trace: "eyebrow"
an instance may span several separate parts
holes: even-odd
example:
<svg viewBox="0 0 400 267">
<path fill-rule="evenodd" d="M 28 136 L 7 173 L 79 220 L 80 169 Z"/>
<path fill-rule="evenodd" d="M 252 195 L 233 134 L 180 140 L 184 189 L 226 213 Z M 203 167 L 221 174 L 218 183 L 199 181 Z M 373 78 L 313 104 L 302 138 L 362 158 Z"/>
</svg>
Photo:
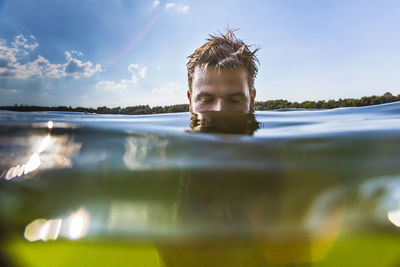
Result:
<svg viewBox="0 0 400 267">
<path fill-rule="evenodd" d="M 215 95 L 210 93 L 205 92 L 201 92 L 195 96 L 197 97 L 195 98 L 208 97 L 215 97 Z M 237 93 L 232 93 L 226 96 L 229 98 L 230 97 L 234 97 L 238 96 L 243 97 L 246 95 L 242 92 L 235 92 Z"/>
<path fill-rule="evenodd" d="M 229 93 L 228 97 L 235 97 L 238 96 L 243 97 L 246 95 L 242 92 L 238 92 L 230 94 Z"/>
</svg>

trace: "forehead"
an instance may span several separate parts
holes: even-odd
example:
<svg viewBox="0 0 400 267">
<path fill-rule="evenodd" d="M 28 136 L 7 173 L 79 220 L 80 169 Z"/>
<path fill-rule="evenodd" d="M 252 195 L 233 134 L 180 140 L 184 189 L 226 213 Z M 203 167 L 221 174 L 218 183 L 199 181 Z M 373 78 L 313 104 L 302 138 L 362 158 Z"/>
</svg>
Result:
<svg viewBox="0 0 400 267">
<path fill-rule="evenodd" d="M 237 68 L 223 69 L 217 69 L 213 66 L 206 67 L 200 66 L 202 67 L 196 67 L 194 73 L 193 80 L 193 84 L 195 88 L 200 86 L 209 85 L 241 85 L 247 84 L 247 71 L 241 67 Z"/>
</svg>

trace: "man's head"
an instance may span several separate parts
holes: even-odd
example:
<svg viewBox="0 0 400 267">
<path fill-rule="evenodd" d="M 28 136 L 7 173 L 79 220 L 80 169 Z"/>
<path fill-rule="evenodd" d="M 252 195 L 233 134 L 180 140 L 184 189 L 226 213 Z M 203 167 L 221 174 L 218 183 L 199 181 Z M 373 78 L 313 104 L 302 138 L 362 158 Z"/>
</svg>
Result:
<svg viewBox="0 0 400 267">
<path fill-rule="evenodd" d="M 240 111 L 249 113 L 254 111 L 254 100 L 256 93 L 254 86 L 254 82 L 258 69 L 256 64 L 258 61 L 255 54 L 258 50 L 250 51 L 249 47 L 242 41 L 236 38 L 232 30 L 229 29 L 226 34 L 219 36 L 210 35 L 205 44 L 195 50 L 193 54 L 189 56 L 189 60 L 187 64 L 189 89 L 187 93 L 190 104 L 190 111 L 195 113 L 209 111 Z"/>
</svg>

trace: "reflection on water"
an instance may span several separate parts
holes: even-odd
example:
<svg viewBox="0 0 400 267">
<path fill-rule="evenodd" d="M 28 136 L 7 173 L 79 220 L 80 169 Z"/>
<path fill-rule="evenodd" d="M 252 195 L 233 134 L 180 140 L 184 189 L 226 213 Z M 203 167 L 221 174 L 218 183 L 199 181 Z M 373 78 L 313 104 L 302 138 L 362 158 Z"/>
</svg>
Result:
<svg viewBox="0 0 400 267">
<path fill-rule="evenodd" d="M 256 120 L 254 114 L 235 111 L 210 111 L 206 112 L 198 113 L 193 113 L 190 122 L 191 132 L 198 133 L 198 132 L 207 133 L 214 133 L 237 134 L 245 134 L 250 135 L 254 133 L 259 128 L 259 124 Z"/>
<path fill-rule="evenodd" d="M 27 225 L 25 229 L 24 236 L 27 240 L 32 242 L 34 241 L 43 240 L 41 241 L 56 240 L 58 237 L 60 232 L 62 221 L 61 219 L 54 219 L 50 220 L 42 219 L 36 219 L 28 225 Z"/>
<path fill-rule="evenodd" d="M 168 140 L 159 136 L 148 134 L 144 134 L 142 135 L 130 136 L 126 138 L 125 147 L 126 151 L 123 157 L 123 161 L 128 169 L 148 169 L 152 167 L 165 167 L 166 151 L 166 147 L 168 144 Z M 157 158 L 158 162 L 157 166 L 149 160 L 151 158 Z"/>
<path fill-rule="evenodd" d="M 87 232 L 90 224 L 89 225 L 90 219 L 89 214 L 83 209 L 79 209 L 78 211 L 72 214 L 71 215 L 68 220 L 69 225 L 68 230 L 68 235 L 70 239 L 77 239 L 84 236 Z"/>
<path fill-rule="evenodd" d="M 90 223 L 90 219 L 89 215 L 85 209 L 81 209 L 71 214 L 69 218 L 61 219 L 36 219 L 30 223 L 25 227 L 24 235 L 25 239 L 31 242 L 40 240 L 44 241 L 55 240 L 60 236 L 68 238 L 72 240 L 80 238 L 86 235 L 89 228 Z"/>
<path fill-rule="evenodd" d="M 398 227 L 400 227 L 400 208 L 399 210 L 389 211 L 388 210 L 387 216 L 390 222 L 391 222 Z"/>
<path fill-rule="evenodd" d="M 25 228 L 24 236 L 26 240 L 33 242 L 34 241 L 43 240 L 41 241 L 56 240 L 60 236 L 68 238 L 72 240 L 80 238 L 86 235 L 88 231 L 90 223 L 90 217 L 87 211 L 81 208 L 77 211 L 71 214 L 68 218 L 60 219 L 52 219 L 48 220 L 44 219 L 36 219 L 32 222 L 28 224 Z"/>
<path fill-rule="evenodd" d="M 25 164 L 19 164 L 10 168 L 4 175 L 4 179 L 9 180 L 28 174 L 40 168 L 45 169 L 71 167 L 71 163 L 70 158 L 79 152 L 81 144 L 72 142 L 74 141 L 67 136 L 52 136 L 50 131 L 54 125 L 52 121 L 48 121 L 47 126 L 49 130 L 45 137 L 35 136 L 29 136 L 29 142 L 28 140 L 30 154 L 29 158 Z M 20 158 L 25 158 L 27 155 L 21 155 Z M 15 159 L 15 161 L 20 161 L 20 159 Z"/>
</svg>

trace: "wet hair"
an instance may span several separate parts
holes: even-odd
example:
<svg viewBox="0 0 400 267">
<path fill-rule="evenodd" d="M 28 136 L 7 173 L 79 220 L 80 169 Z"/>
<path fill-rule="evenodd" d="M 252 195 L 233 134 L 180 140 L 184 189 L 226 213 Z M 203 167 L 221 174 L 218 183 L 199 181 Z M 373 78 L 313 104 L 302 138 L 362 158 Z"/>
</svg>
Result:
<svg viewBox="0 0 400 267">
<path fill-rule="evenodd" d="M 242 67 L 247 71 L 247 77 L 250 90 L 254 90 L 254 81 L 258 71 L 257 65 L 259 62 L 255 54 L 260 48 L 258 47 L 251 51 L 249 46 L 244 42 L 236 37 L 234 33 L 236 31 L 228 28 L 226 34 L 210 35 L 206 43 L 205 43 L 194 51 L 188 58 L 189 60 L 187 64 L 188 76 L 188 81 L 189 91 L 192 91 L 193 78 L 196 67 L 201 67 L 205 69 L 209 66 L 213 66 L 217 69 L 232 69 Z"/>
</svg>

